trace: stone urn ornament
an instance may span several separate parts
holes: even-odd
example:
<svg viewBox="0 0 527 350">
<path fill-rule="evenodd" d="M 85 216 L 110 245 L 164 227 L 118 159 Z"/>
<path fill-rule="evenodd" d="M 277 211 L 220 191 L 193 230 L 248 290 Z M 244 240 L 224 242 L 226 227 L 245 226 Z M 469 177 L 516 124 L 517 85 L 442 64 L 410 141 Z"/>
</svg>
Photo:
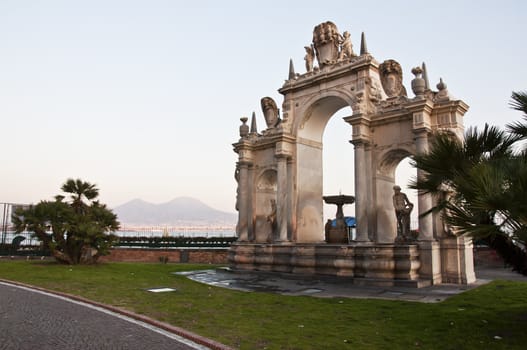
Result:
<svg viewBox="0 0 527 350">
<path fill-rule="evenodd" d="M 248 119 L 247 117 L 243 117 L 239 119 L 242 123 L 242 124 L 239 128 L 239 133 L 242 138 L 247 136 L 249 133 L 249 126 L 245 123 L 247 123 Z"/>
<path fill-rule="evenodd" d="M 412 90 L 416 96 L 423 96 L 426 89 L 426 83 L 425 79 L 422 78 L 422 75 L 423 71 L 421 67 L 414 67 L 411 72 L 415 75 L 415 78 L 412 80 L 411 85 Z"/>
</svg>

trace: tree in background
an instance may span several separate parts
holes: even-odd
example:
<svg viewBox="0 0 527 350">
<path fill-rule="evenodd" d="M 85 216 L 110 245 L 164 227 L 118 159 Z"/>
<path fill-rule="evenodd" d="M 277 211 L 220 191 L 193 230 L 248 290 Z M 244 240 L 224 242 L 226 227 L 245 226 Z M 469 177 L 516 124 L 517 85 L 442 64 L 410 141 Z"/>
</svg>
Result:
<svg viewBox="0 0 527 350">
<path fill-rule="evenodd" d="M 108 254 L 110 246 L 118 239 L 112 232 L 118 230 L 119 226 L 116 215 L 104 205 L 95 200 L 98 196 L 99 192 L 95 185 L 79 180 L 68 179 L 60 189 L 71 196 L 69 202 L 64 195 L 57 195 L 54 201 L 42 201 L 26 209 L 20 208 L 13 215 L 13 222 L 17 233 L 28 231 L 33 232 L 34 236 L 42 242 L 44 248 L 50 251 L 57 261 L 68 264 L 91 264 L 96 263 L 99 257 Z"/>
<path fill-rule="evenodd" d="M 452 233 L 459 235 L 466 234 L 482 241 L 495 249 L 505 262 L 513 266 L 514 270 L 527 275 L 527 256 L 526 252 L 527 234 L 527 166 L 526 148 L 522 149 L 519 141 L 526 138 L 527 125 L 519 122 L 507 126 L 508 130 L 504 131 L 486 124 L 482 131 L 472 127 L 468 129 L 462 141 L 453 135 L 445 132 L 435 134 L 431 148 L 427 154 L 414 156 L 413 163 L 415 167 L 425 171 L 426 175 L 413 182 L 410 187 L 426 193 L 430 193 L 435 199 L 435 205 L 430 212 L 439 212 L 452 229 Z M 527 121 L 527 95 L 523 93 L 513 93 L 511 107 L 523 111 Z"/>
</svg>

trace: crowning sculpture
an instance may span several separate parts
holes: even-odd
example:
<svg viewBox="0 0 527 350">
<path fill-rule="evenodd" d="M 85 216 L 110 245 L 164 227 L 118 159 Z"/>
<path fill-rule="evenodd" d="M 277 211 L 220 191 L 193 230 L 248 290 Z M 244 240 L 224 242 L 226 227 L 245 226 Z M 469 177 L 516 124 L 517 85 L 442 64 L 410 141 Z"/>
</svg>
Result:
<svg viewBox="0 0 527 350">
<path fill-rule="evenodd" d="M 237 229 L 238 241 L 230 248 L 229 259 L 232 268 L 242 270 L 258 270 L 310 274 L 324 274 L 347 277 L 358 283 L 400 284 L 418 286 L 441 283 L 472 283 L 475 279 L 472 261 L 472 244 L 469 239 L 451 234 L 453 228 L 446 229 L 439 213 L 419 217 L 419 234 L 416 239 L 410 239 L 406 217 L 400 216 L 414 209 L 414 204 L 404 203 L 404 210 L 398 209 L 399 202 L 392 198 L 396 165 L 405 157 L 427 152 L 434 130 L 445 130 L 458 137 L 463 135 L 463 117 L 468 107 L 463 101 L 452 98 L 442 81 L 437 85 L 438 91 L 430 90 L 425 65 L 413 68 L 412 91 L 416 97 L 408 97 L 402 79 L 403 69 L 397 61 L 387 59 L 380 65 L 368 51 L 363 32 L 358 56 L 353 53 L 349 32 L 340 33 L 333 22 L 325 22 L 314 27 L 312 43 L 306 46 L 306 73 L 296 74 L 291 61 L 289 77 L 279 91 L 283 96 L 281 120 L 275 101 L 267 97 L 260 100 L 267 127 L 262 133 L 257 133 L 254 113 L 249 132 L 246 118 L 241 118 L 240 139 L 232 145 L 239 158 L 236 167 L 238 224 Z M 324 128 L 334 113 L 347 105 L 354 113 L 343 120 L 351 126 L 355 173 L 355 195 L 342 197 L 349 203 L 354 199 L 357 226 L 355 240 L 350 242 L 323 220 L 323 197 L 338 206 L 334 196 L 324 196 L 322 189 L 322 144 Z M 433 203 L 430 195 L 420 193 L 416 205 L 419 214 L 428 212 Z M 418 169 L 417 176 L 424 176 Z"/>
</svg>

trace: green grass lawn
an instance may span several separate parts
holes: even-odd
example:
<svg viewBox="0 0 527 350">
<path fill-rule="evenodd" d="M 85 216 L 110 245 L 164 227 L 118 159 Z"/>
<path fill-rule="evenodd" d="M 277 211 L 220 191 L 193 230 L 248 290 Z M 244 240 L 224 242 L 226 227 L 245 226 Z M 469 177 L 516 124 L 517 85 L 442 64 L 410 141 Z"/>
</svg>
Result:
<svg viewBox="0 0 527 350">
<path fill-rule="evenodd" d="M 3 261 L 0 265 L 0 277 L 77 295 L 149 316 L 240 349 L 525 349 L 527 345 L 527 282 L 497 281 L 461 294 L 437 304 L 381 300 L 366 300 L 339 298 L 318 298 L 306 296 L 286 296 L 267 293 L 242 292 L 212 287 L 191 281 L 171 272 L 210 268 L 210 265 L 113 263 L 94 266 L 66 266 L 49 262 Z M 178 290 L 170 293 L 149 293 L 144 290 L 154 287 L 170 287 Z"/>
</svg>

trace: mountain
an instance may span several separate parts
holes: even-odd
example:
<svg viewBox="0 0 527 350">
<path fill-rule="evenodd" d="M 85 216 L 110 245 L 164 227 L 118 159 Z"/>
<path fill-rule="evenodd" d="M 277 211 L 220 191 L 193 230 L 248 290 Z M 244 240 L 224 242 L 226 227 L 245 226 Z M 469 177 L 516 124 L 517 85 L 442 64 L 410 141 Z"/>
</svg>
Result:
<svg viewBox="0 0 527 350">
<path fill-rule="evenodd" d="M 130 225 L 143 225 L 162 226 L 166 225 L 177 226 L 225 225 L 235 225 L 237 218 L 237 214 L 220 211 L 210 207 L 195 198 L 187 197 L 180 197 L 166 203 L 158 204 L 153 204 L 140 199 L 135 199 L 119 206 L 115 207 L 113 211 L 117 216 L 121 224 Z"/>
</svg>

